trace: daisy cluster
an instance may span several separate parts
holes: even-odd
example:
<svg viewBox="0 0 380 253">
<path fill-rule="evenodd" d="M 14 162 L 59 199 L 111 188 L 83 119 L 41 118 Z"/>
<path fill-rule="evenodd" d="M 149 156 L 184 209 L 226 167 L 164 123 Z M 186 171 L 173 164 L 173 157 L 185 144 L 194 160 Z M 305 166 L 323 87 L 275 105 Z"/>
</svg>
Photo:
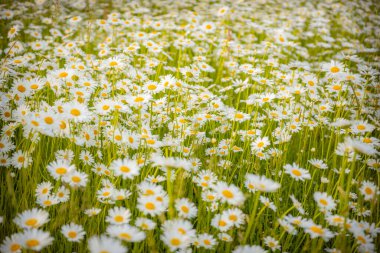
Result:
<svg viewBox="0 0 380 253">
<path fill-rule="evenodd" d="M 113 253 L 138 252 L 222 252 L 245 253 L 284 252 L 379 252 L 380 110 L 380 19 L 378 2 L 358 0 L 304 0 L 216 1 L 70 0 L 53 1 L 35 0 L 31 1 L 8 1 L 0 6 L 1 35 L 0 48 L 0 182 L 0 251 L 17 253 L 27 251 Z"/>
</svg>

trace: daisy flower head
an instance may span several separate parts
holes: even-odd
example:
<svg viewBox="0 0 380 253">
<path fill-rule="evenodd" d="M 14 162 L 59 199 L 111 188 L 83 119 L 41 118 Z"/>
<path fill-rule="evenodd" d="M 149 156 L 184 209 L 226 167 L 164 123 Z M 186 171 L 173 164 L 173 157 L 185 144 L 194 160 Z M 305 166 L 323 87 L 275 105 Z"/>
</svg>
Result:
<svg viewBox="0 0 380 253">
<path fill-rule="evenodd" d="M 354 121 L 351 126 L 351 128 L 350 126 L 351 132 L 358 134 L 364 134 L 362 133 L 372 132 L 375 128 L 374 126 L 370 124 L 366 121 Z"/>
<path fill-rule="evenodd" d="M 160 214 L 166 211 L 168 206 L 168 202 L 166 197 L 164 197 L 163 201 L 158 200 L 156 196 L 139 196 L 138 201 L 137 208 L 143 213 L 147 215 L 148 214 L 152 216 L 155 216 Z"/>
<path fill-rule="evenodd" d="M 232 208 L 231 209 L 227 209 L 223 211 L 221 218 L 221 220 L 228 220 L 232 225 L 236 227 L 240 227 L 245 221 L 245 215 L 240 208 Z"/>
<path fill-rule="evenodd" d="M 270 236 L 266 236 L 264 239 L 264 244 L 272 250 L 270 251 L 273 251 L 281 249 L 281 244 L 280 246 L 279 241 L 274 238 Z"/>
<path fill-rule="evenodd" d="M 15 152 L 14 152 L 11 159 L 11 165 L 16 168 L 19 169 L 25 168 L 29 167 L 32 163 L 33 162 L 32 157 L 27 154 L 28 153 L 21 151 L 23 150 L 19 150 Z"/>
<path fill-rule="evenodd" d="M 17 215 L 14 221 L 19 227 L 27 229 L 35 228 L 39 228 L 40 227 L 49 221 L 49 213 L 43 210 L 36 208 L 34 208 L 30 210 L 27 210 Z"/>
<path fill-rule="evenodd" d="M 65 175 L 62 179 L 63 181 L 67 183 L 72 187 L 76 188 L 81 187 L 85 187 L 88 181 L 88 175 L 84 172 L 77 171 L 73 171 L 70 173 Z"/>
<path fill-rule="evenodd" d="M 315 192 L 313 196 L 315 201 L 316 201 L 319 208 L 324 211 L 331 211 L 335 209 L 336 208 L 336 204 L 333 198 L 332 197 L 327 195 L 327 193 L 323 192 Z"/>
<path fill-rule="evenodd" d="M 212 226 L 222 232 L 225 232 L 229 230 L 234 225 L 233 220 L 229 217 L 225 215 L 224 215 L 219 214 L 215 215 L 211 221 L 211 226 Z"/>
<path fill-rule="evenodd" d="M 0 251 L 6 253 L 21 253 L 22 251 L 21 238 L 22 234 L 20 233 L 15 233 L 10 236 L 6 237 L 5 238 L 0 246 Z"/>
<path fill-rule="evenodd" d="M 139 242 L 144 240 L 146 236 L 144 232 L 135 227 L 128 224 L 123 224 L 119 225 L 111 225 L 107 227 L 107 233 L 111 236 L 127 242 Z"/>
<path fill-rule="evenodd" d="M 34 229 L 28 229 L 23 232 L 20 237 L 20 241 L 23 249 L 29 249 L 35 251 L 40 251 L 44 248 L 49 245 L 53 242 L 53 237 L 51 237 L 49 232 L 44 232 L 44 231 L 33 228 Z"/>
<path fill-rule="evenodd" d="M 152 230 L 156 227 L 156 223 L 152 220 L 147 218 L 140 217 L 136 219 L 135 224 L 138 227 L 143 230 Z"/>
<path fill-rule="evenodd" d="M 65 160 L 57 160 L 48 164 L 47 169 L 50 174 L 54 179 L 58 180 L 62 178 L 64 176 L 69 174 L 74 171 L 76 170 L 75 165 L 71 165 L 70 162 L 69 162 Z"/>
<path fill-rule="evenodd" d="M 219 8 L 217 12 L 216 11 L 216 16 L 220 17 L 224 16 L 228 13 L 229 9 L 230 8 L 226 6 L 222 6 L 224 7 Z"/>
<path fill-rule="evenodd" d="M 122 224 L 126 224 L 130 221 L 131 213 L 129 209 L 122 207 L 115 207 L 111 209 L 109 209 L 108 214 L 107 218 L 106 216 L 106 221 L 112 224 L 118 225 Z"/>
<path fill-rule="evenodd" d="M 86 215 L 90 217 L 98 215 L 101 211 L 101 209 L 99 208 L 88 208 L 90 209 L 86 209 L 84 212 Z"/>
<path fill-rule="evenodd" d="M 328 168 L 327 164 L 322 160 L 318 159 L 309 159 L 311 160 L 307 161 L 315 167 L 319 169 L 322 169 L 323 170 Z"/>
<path fill-rule="evenodd" d="M 113 161 L 110 166 L 110 170 L 112 170 L 113 171 L 115 176 L 122 176 L 123 179 L 133 179 L 134 177 L 139 175 L 140 169 L 140 168 L 135 160 L 131 160 L 124 158 L 126 159 L 118 159 Z"/>
<path fill-rule="evenodd" d="M 198 210 L 196 206 L 186 198 L 182 198 L 176 200 L 175 206 L 179 216 L 185 218 L 189 219 L 193 218 L 197 216 L 197 212 Z"/>
<path fill-rule="evenodd" d="M 366 181 L 363 181 L 361 186 L 359 190 L 362 194 L 363 195 L 365 200 L 367 201 L 375 199 L 375 196 L 379 194 L 378 189 L 378 187 L 372 182 L 368 181 L 364 180 Z"/>
<path fill-rule="evenodd" d="M 162 226 L 163 233 L 161 236 L 161 240 L 171 249 L 169 250 L 175 251 L 180 249 L 184 249 L 188 248 L 195 238 L 195 231 L 192 227 L 192 224 L 188 221 L 180 219 L 174 220 L 168 220 L 164 222 Z"/>
<path fill-rule="evenodd" d="M 122 241 L 106 236 L 107 235 L 102 235 L 100 236 L 93 236 L 89 239 L 88 244 L 89 251 L 92 253 L 125 253 L 127 252 L 127 248 L 120 242 Z"/>
<path fill-rule="evenodd" d="M 278 188 L 280 188 L 280 184 L 272 180 L 267 178 L 264 176 L 260 176 L 253 174 L 247 173 L 246 176 L 245 186 L 252 192 L 258 191 L 265 192 L 273 192 L 277 191 Z"/>
<path fill-rule="evenodd" d="M 212 22 L 205 22 L 200 26 L 202 27 L 200 27 L 203 32 L 208 33 L 213 33 L 216 29 L 216 25 Z"/>
<path fill-rule="evenodd" d="M 217 242 L 215 238 L 210 234 L 206 233 L 204 233 L 197 236 L 198 247 L 204 247 L 206 249 L 210 249 L 214 248 L 217 244 Z"/>
<path fill-rule="evenodd" d="M 245 198 L 241 190 L 236 186 L 232 184 L 230 185 L 224 182 L 217 182 L 215 186 L 213 188 L 219 197 L 223 202 L 227 202 L 229 204 L 238 206 L 244 203 Z"/>
<path fill-rule="evenodd" d="M 39 196 L 45 195 L 49 195 L 51 190 L 53 187 L 51 182 L 43 182 L 39 184 L 38 183 L 36 190 L 36 194 L 34 194 L 38 197 Z"/>
<path fill-rule="evenodd" d="M 304 228 L 305 233 L 309 234 L 312 239 L 319 237 L 323 238 L 323 240 L 327 241 L 334 237 L 336 235 L 329 230 L 328 229 L 316 224 L 312 221 L 310 220 L 308 220 L 304 222 L 300 226 Z"/>
<path fill-rule="evenodd" d="M 75 122 L 87 122 L 91 120 L 91 114 L 88 108 L 85 104 L 82 104 L 77 102 L 74 102 L 70 103 L 66 103 L 62 105 L 63 114 L 66 120 L 72 120 Z"/>
<path fill-rule="evenodd" d="M 255 246 L 247 245 L 239 245 L 231 252 L 234 253 L 267 253 L 267 251 L 262 248 L 262 247 L 254 245 Z"/>
<path fill-rule="evenodd" d="M 255 140 L 255 141 L 251 143 L 251 146 L 252 150 L 257 151 L 261 151 L 265 149 L 269 144 L 270 146 L 270 142 L 268 137 L 260 137 Z"/>
<path fill-rule="evenodd" d="M 304 181 L 306 179 L 311 179 L 311 177 L 309 171 L 299 167 L 297 164 L 293 163 L 291 166 L 291 164 L 287 164 L 284 166 L 285 172 L 286 173 L 288 174 L 297 181 L 302 180 L 300 181 Z"/>
<path fill-rule="evenodd" d="M 344 70 L 344 66 L 342 63 L 335 61 L 332 60 L 330 63 L 326 63 L 322 65 L 322 68 L 325 72 L 328 77 L 332 77 L 332 78 L 340 80 L 342 78 L 344 78 L 345 74 Z"/>
<path fill-rule="evenodd" d="M 61 233 L 65 236 L 68 241 L 73 242 L 79 242 L 84 238 L 85 234 L 86 234 L 81 225 L 78 225 L 74 223 L 69 223 L 71 224 L 63 225 L 61 228 Z"/>
</svg>

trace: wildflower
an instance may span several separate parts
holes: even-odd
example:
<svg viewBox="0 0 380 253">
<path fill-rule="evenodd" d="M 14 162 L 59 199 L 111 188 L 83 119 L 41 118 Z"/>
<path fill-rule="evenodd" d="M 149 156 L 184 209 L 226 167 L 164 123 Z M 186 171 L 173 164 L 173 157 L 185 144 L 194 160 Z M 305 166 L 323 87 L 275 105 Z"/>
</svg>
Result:
<svg viewBox="0 0 380 253">
<path fill-rule="evenodd" d="M 114 207 L 108 211 L 108 216 L 106 217 L 106 221 L 112 224 L 118 225 L 121 224 L 126 224 L 129 222 L 131 214 L 131 212 L 127 209 L 123 207 Z"/>
<path fill-rule="evenodd" d="M 2 243 L 0 247 L 0 251 L 2 252 L 9 253 L 21 253 L 22 247 L 21 242 L 21 238 L 22 234 L 20 233 L 15 233 L 10 236 L 6 237 L 5 238 Z"/>
<path fill-rule="evenodd" d="M 375 198 L 375 196 L 379 194 L 377 186 L 372 182 L 368 181 L 364 180 L 366 181 L 363 181 L 361 186 L 359 190 L 360 190 L 361 194 L 363 195 L 365 200 L 371 200 Z"/>
<path fill-rule="evenodd" d="M 85 231 L 84 231 L 82 226 L 74 223 L 70 223 L 70 224 L 62 226 L 61 229 L 61 233 L 65 236 L 67 240 L 73 242 L 77 242 L 81 241 L 84 237 L 85 235 Z"/>
<path fill-rule="evenodd" d="M 215 192 L 217 193 L 221 200 L 228 203 L 228 204 L 235 205 L 239 205 L 243 204 L 244 200 L 244 196 L 240 189 L 234 185 L 228 185 L 227 183 L 223 182 L 218 182 L 214 187 Z"/>
<path fill-rule="evenodd" d="M 88 247 L 91 253 L 101 253 L 105 252 L 120 253 L 126 253 L 128 249 L 124 246 L 122 244 L 119 240 L 115 239 L 112 238 L 105 235 L 100 235 L 102 236 L 93 236 L 89 239 L 88 243 Z"/>
<path fill-rule="evenodd" d="M 124 241 L 131 242 L 138 242 L 144 240 L 146 236 L 145 233 L 134 227 L 127 224 L 124 224 L 120 225 L 112 225 L 107 228 L 107 232 L 110 236 L 115 237 Z"/>
<path fill-rule="evenodd" d="M 247 173 L 246 178 L 245 185 L 247 189 L 253 192 L 257 191 L 266 192 L 275 192 L 279 187 L 280 189 L 280 184 L 269 179 L 264 176 L 258 176 L 253 174 Z"/>
<path fill-rule="evenodd" d="M 267 251 L 262 248 L 262 247 L 254 245 L 255 246 L 245 245 L 239 245 L 231 252 L 234 253 L 266 253 Z"/>
<path fill-rule="evenodd" d="M 136 219 L 135 224 L 136 226 L 143 230 L 152 230 L 156 227 L 156 223 L 153 221 L 147 218 L 143 218 L 141 217 Z"/>
<path fill-rule="evenodd" d="M 265 245 L 271 249 L 271 251 L 280 250 L 281 248 L 280 243 L 279 245 L 279 241 L 278 241 L 274 238 L 270 236 L 266 236 L 264 239 L 264 241 Z"/>
<path fill-rule="evenodd" d="M 44 232 L 44 231 L 33 228 L 34 229 L 29 229 L 24 231 L 20 236 L 20 240 L 22 247 L 23 248 L 32 250 L 36 251 L 40 251 L 44 248 L 52 243 L 53 239 L 50 235 L 50 233 L 48 232 Z"/>
<path fill-rule="evenodd" d="M 197 207 L 187 199 L 186 198 L 182 198 L 176 200 L 175 206 L 178 212 L 180 217 L 186 218 L 190 219 L 195 217 L 197 214 Z"/>
<path fill-rule="evenodd" d="M 323 192 L 315 192 L 313 196 L 314 196 L 314 200 L 316 201 L 318 205 L 321 210 L 330 211 L 335 209 L 336 208 L 336 204 L 333 198 L 332 197 L 327 195 L 327 193 Z"/>
<path fill-rule="evenodd" d="M 127 179 L 127 178 L 131 179 L 134 177 L 139 175 L 140 167 L 138 166 L 136 161 L 127 159 L 117 159 L 112 162 L 109 169 L 113 171 L 115 176 L 122 176 L 123 179 Z"/>
<path fill-rule="evenodd" d="M 305 179 L 309 179 L 311 178 L 310 173 L 306 170 L 302 168 L 300 168 L 297 164 L 293 163 L 292 165 L 288 164 L 287 164 L 284 166 L 285 172 L 286 173 L 290 175 L 290 176 L 298 181 L 299 180 L 304 181 Z"/>
<path fill-rule="evenodd" d="M 14 220 L 14 221 L 19 227 L 27 229 L 35 228 L 39 228 L 40 227 L 49 221 L 49 215 L 46 211 L 35 208 L 32 208 L 34 209 L 24 211 L 23 213 L 17 215 L 17 216 Z"/>
</svg>

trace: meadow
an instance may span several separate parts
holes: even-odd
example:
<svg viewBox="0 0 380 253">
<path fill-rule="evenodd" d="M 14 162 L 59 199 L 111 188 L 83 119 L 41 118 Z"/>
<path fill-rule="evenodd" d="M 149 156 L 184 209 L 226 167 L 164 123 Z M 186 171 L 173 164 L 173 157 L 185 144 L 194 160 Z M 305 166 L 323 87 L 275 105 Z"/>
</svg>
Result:
<svg viewBox="0 0 380 253">
<path fill-rule="evenodd" d="M 380 214 L 379 206 L 380 160 L 380 7 L 379 1 L 345 0 L 269 0 L 157 1 L 54 0 L 14 1 L 0 0 L 0 252 L 75 252 L 108 253 L 173 252 L 184 253 L 229 252 L 238 253 L 293 252 L 366 253 L 379 252 Z"/>
</svg>

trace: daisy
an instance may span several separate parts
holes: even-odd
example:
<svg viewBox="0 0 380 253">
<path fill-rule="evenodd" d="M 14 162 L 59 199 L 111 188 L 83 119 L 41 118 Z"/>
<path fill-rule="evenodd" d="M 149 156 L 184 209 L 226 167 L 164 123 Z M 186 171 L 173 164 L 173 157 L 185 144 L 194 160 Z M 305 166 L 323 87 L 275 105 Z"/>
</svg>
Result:
<svg viewBox="0 0 380 253">
<path fill-rule="evenodd" d="M 247 173 L 246 176 L 245 187 L 252 192 L 258 191 L 265 192 L 273 192 L 277 191 L 278 188 L 280 188 L 280 184 L 269 179 L 264 176 L 260 176 L 253 174 Z"/>
<path fill-rule="evenodd" d="M 92 165 L 92 164 L 94 161 L 94 159 L 92 155 L 89 151 L 85 150 L 82 150 L 80 154 L 80 159 L 82 160 L 83 164 L 88 165 Z"/>
<path fill-rule="evenodd" d="M 70 185 L 70 186 L 75 188 L 80 187 L 85 187 L 87 183 L 88 179 L 88 175 L 86 173 L 77 171 L 73 171 L 69 174 L 66 174 L 62 179 L 62 180 Z"/>
<path fill-rule="evenodd" d="M 86 122 L 90 120 L 91 119 L 91 115 L 86 105 L 78 103 L 79 102 L 73 102 L 71 103 L 67 103 L 62 105 L 63 114 L 66 119 L 68 120 L 72 120 L 75 122 Z"/>
<path fill-rule="evenodd" d="M 277 208 L 274 204 L 274 203 L 269 200 L 269 198 L 262 196 L 260 196 L 260 201 L 263 205 L 264 204 L 265 207 L 268 207 L 274 211 L 278 210 L 277 209 Z"/>
<path fill-rule="evenodd" d="M 122 224 L 126 224 L 129 222 L 131 215 L 131 213 L 129 209 L 122 207 L 114 207 L 108 211 L 108 216 L 106 217 L 106 221 L 112 224 L 118 225 Z"/>
<path fill-rule="evenodd" d="M 56 195 L 56 197 L 60 203 L 63 203 L 69 200 L 70 198 L 70 193 L 69 189 L 64 186 L 62 186 L 57 190 Z"/>
<path fill-rule="evenodd" d="M 70 164 L 74 157 L 74 152 L 72 150 L 68 149 L 64 150 L 59 150 L 55 153 L 57 160 L 64 160 Z"/>
<path fill-rule="evenodd" d="M 234 253 L 267 253 L 267 251 L 262 248 L 263 247 L 257 246 L 243 245 L 239 245 L 231 252 Z"/>
<path fill-rule="evenodd" d="M 122 244 L 119 240 L 115 239 L 112 238 L 105 235 L 100 235 L 102 236 L 93 236 L 89 239 L 88 243 L 88 247 L 91 253 L 126 253 L 128 249 L 124 246 Z"/>
<path fill-rule="evenodd" d="M 147 214 L 154 216 L 158 215 L 166 211 L 168 206 L 168 201 L 166 197 L 163 198 L 159 196 L 160 199 L 157 199 L 157 196 L 139 196 L 138 201 L 137 207 L 142 213 Z"/>
<path fill-rule="evenodd" d="M 271 249 L 271 251 L 279 250 L 281 249 L 281 245 L 279 245 L 279 241 L 278 241 L 274 238 L 270 236 L 266 236 L 264 239 L 264 244 Z"/>
<path fill-rule="evenodd" d="M 323 170 L 328 168 L 327 164 L 324 163 L 324 161 L 317 159 L 310 159 L 308 162 L 314 166 L 319 169 L 323 169 Z"/>
<path fill-rule="evenodd" d="M 11 140 L 11 139 L 5 136 L 3 136 L 2 138 L 1 136 L 0 143 L 0 153 L 7 153 L 15 148 L 15 146 Z"/>
<path fill-rule="evenodd" d="M 63 160 L 57 160 L 48 164 L 47 169 L 50 174 L 54 179 L 58 180 L 62 178 L 64 176 L 69 174 L 74 171 L 76 170 L 75 165 L 69 165 L 71 164 L 67 161 Z"/>
<path fill-rule="evenodd" d="M 128 198 L 132 193 L 129 190 L 125 189 L 116 189 L 113 191 L 112 198 L 112 199 L 116 201 L 120 200 L 124 200 Z"/>
<path fill-rule="evenodd" d="M 215 215 L 211 221 L 211 226 L 212 226 L 222 232 L 225 232 L 229 230 L 233 225 L 233 220 L 229 219 L 231 218 L 225 215 L 218 214 L 216 215 Z"/>
<path fill-rule="evenodd" d="M 99 208 L 88 208 L 90 209 L 86 209 L 84 212 L 86 215 L 90 217 L 98 215 L 101 211 L 101 209 Z"/>
<path fill-rule="evenodd" d="M 354 121 L 351 126 L 350 128 L 353 133 L 360 134 L 368 132 L 372 132 L 375 128 L 374 126 L 370 124 L 365 121 Z"/>
<path fill-rule="evenodd" d="M 40 206 L 44 208 L 49 207 L 51 206 L 59 203 L 59 200 L 55 197 L 57 196 L 51 195 L 42 195 L 37 198 L 37 202 Z"/>
<path fill-rule="evenodd" d="M 270 142 L 268 137 L 264 137 L 262 138 L 260 137 L 255 140 L 255 141 L 251 143 L 251 147 L 253 151 L 261 151 L 265 149 L 269 144 L 270 146 Z"/>
<path fill-rule="evenodd" d="M 138 227 L 143 230 L 152 230 L 156 227 L 156 223 L 152 220 L 147 218 L 144 218 L 140 217 L 136 219 L 135 224 Z"/>
<path fill-rule="evenodd" d="M 31 157 L 21 150 L 19 150 L 12 154 L 11 162 L 12 166 L 18 169 L 26 168 L 30 166 L 33 161 Z"/>
<path fill-rule="evenodd" d="M 207 233 L 204 233 L 197 236 L 197 240 L 199 243 L 198 247 L 203 247 L 207 249 L 211 249 L 215 247 L 217 245 L 217 241 L 216 240 L 212 235 Z"/>
<path fill-rule="evenodd" d="M 28 249 L 35 251 L 40 251 L 44 248 L 52 243 L 53 239 L 53 237 L 51 237 L 49 232 L 45 232 L 41 230 L 36 229 L 32 228 L 34 229 L 29 229 L 24 231 L 20 236 L 20 241 L 23 248 Z"/>
<path fill-rule="evenodd" d="M 213 33 L 215 31 L 216 27 L 214 23 L 212 22 L 205 22 L 201 25 L 200 29 L 201 27 L 201 30 L 207 33 Z"/>
<path fill-rule="evenodd" d="M 184 249 L 188 247 L 192 242 L 195 238 L 195 231 L 192 227 L 192 225 L 189 221 L 178 219 L 176 220 L 168 220 L 164 222 L 162 226 L 163 232 L 161 236 L 161 240 L 173 251 L 180 249 Z"/>
<path fill-rule="evenodd" d="M 63 225 L 61 228 L 61 233 L 65 236 L 68 241 L 73 242 L 79 242 L 84 238 L 85 234 L 86 234 L 81 225 L 78 225 L 74 223 L 71 223 L 67 225 Z"/>
<path fill-rule="evenodd" d="M 359 190 L 363 195 L 365 200 L 371 200 L 375 199 L 375 196 L 379 194 L 378 192 L 378 188 L 373 182 L 367 181 L 363 181 L 361 186 Z"/>
<path fill-rule="evenodd" d="M 139 175 L 140 168 L 135 160 L 131 160 L 124 158 L 126 159 L 118 159 L 113 161 L 110 166 L 110 170 L 112 170 L 113 171 L 115 176 L 122 176 L 123 179 L 131 179 Z"/>
<path fill-rule="evenodd" d="M 49 213 L 43 210 L 36 208 L 32 208 L 34 209 L 24 211 L 23 213 L 17 215 L 17 216 L 14 220 L 14 221 L 19 227 L 27 229 L 35 228 L 39 228 L 40 227 L 49 221 Z"/>
<path fill-rule="evenodd" d="M 321 226 L 314 223 L 313 221 L 309 220 L 304 222 L 300 226 L 304 228 L 305 233 L 308 233 L 312 239 L 319 237 L 322 237 L 323 239 L 323 240 L 327 241 L 334 237 L 335 235 L 329 230 Z"/>
<path fill-rule="evenodd" d="M 36 190 L 36 195 L 35 193 L 36 197 L 38 197 L 44 195 L 49 195 L 51 190 L 53 187 L 51 182 L 43 182 L 39 184 L 38 183 Z"/>
<path fill-rule="evenodd" d="M 120 225 L 112 225 L 107 227 L 107 232 L 110 236 L 115 237 L 124 241 L 129 242 L 139 242 L 144 240 L 146 236 L 145 233 L 134 227 L 127 224 L 124 224 Z"/>
<path fill-rule="evenodd" d="M 294 206 L 301 214 L 305 214 L 305 211 L 303 207 L 302 206 L 301 202 L 298 201 L 293 194 L 289 196 L 291 197 L 290 198 L 292 201 Z"/>
<path fill-rule="evenodd" d="M 228 209 L 223 211 L 221 218 L 221 220 L 228 220 L 232 225 L 236 227 L 240 227 L 245 221 L 245 214 L 238 208 L 231 208 L 233 209 Z"/>
<path fill-rule="evenodd" d="M 0 251 L 6 253 L 20 253 L 22 252 L 21 237 L 21 233 L 14 233 L 16 234 L 13 234 L 9 237 L 5 237 L 0 247 Z"/>
<path fill-rule="evenodd" d="M 239 188 L 232 184 L 233 185 L 228 185 L 227 183 L 223 182 L 217 182 L 215 186 L 213 187 L 215 191 L 222 201 L 229 203 L 227 204 L 235 205 L 239 205 L 243 204 L 244 200 L 245 199 L 243 194 Z"/>
<path fill-rule="evenodd" d="M 193 218 L 197 216 L 197 212 L 198 210 L 196 206 L 186 198 L 180 198 L 182 199 L 177 199 L 175 203 L 175 206 L 178 212 L 178 215 L 181 217 L 189 219 Z"/>
<path fill-rule="evenodd" d="M 304 181 L 305 179 L 309 179 L 311 178 L 310 173 L 306 170 L 302 168 L 300 168 L 297 164 L 293 163 L 292 165 L 288 164 L 287 164 L 284 166 L 285 172 L 286 173 L 290 175 L 290 176 L 298 181 L 299 180 Z"/>
<path fill-rule="evenodd" d="M 343 216 L 337 215 L 327 215 L 326 218 L 326 220 L 330 225 L 335 226 L 344 227 L 345 222 L 345 218 Z"/>
<path fill-rule="evenodd" d="M 333 198 L 332 197 L 327 195 L 327 193 L 323 192 L 315 192 L 313 196 L 315 201 L 317 202 L 318 206 L 321 210 L 328 211 L 334 210 L 336 208 L 336 204 Z"/>
<path fill-rule="evenodd" d="M 229 7 L 225 6 L 221 7 L 217 12 L 216 15 L 219 17 L 225 16 L 228 12 L 229 11 Z"/>
<path fill-rule="evenodd" d="M 326 73 L 328 77 L 332 77 L 337 79 L 344 78 L 345 73 L 344 72 L 344 66 L 342 63 L 338 62 L 332 60 L 330 63 L 326 63 L 322 65 L 322 68 Z"/>
<path fill-rule="evenodd" d="M 227 242 L 231 242 L 232 240 L 232 238 L 229 234 L 225 233 L 220 233 L 219 232 L 218 237 L 221 241 Z"/>
</svg>

